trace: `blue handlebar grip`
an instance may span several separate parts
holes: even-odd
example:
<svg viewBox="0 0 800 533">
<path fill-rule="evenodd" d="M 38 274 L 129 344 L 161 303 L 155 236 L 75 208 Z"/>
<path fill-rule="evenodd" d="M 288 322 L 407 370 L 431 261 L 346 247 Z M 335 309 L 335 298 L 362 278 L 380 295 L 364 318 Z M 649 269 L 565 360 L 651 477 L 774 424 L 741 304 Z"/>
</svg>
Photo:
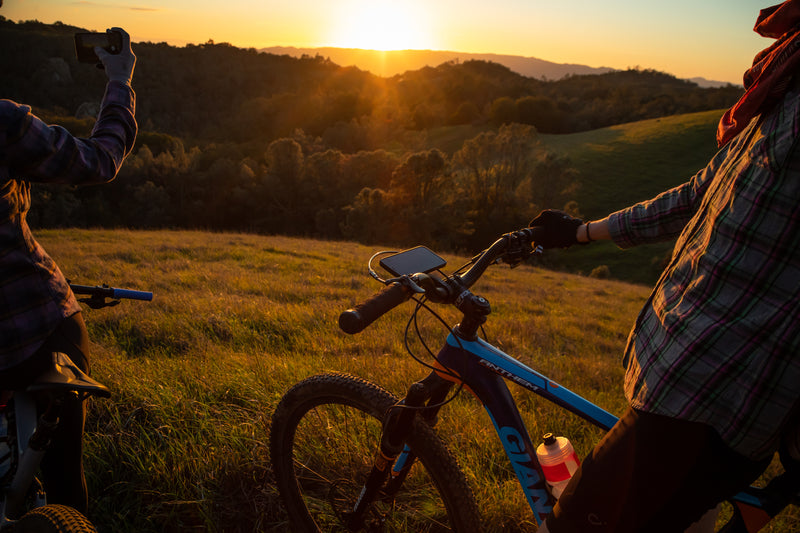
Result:
<svg viewBox="0 0 800 533">
<path fill-rule="evenodd" d="M 153 298 L 153 292 L 131 290 L 125 289 L 113 289 L 113 298 L 118 299 L 130 299 L 147 301 L 151 301 Z"/>
</svg>

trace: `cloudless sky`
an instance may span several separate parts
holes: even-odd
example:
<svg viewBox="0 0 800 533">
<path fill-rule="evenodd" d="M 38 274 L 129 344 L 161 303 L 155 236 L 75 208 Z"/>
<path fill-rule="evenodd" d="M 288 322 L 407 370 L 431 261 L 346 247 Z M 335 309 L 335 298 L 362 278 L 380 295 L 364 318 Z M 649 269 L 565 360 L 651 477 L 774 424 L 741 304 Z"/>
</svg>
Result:
<svg viewBox="0 0 800 533">
<path fill-rule="evenodd" d="M 741 84 L 742 74 L 751 64 L 753 55 L 773 42 L 752 31 L 759 9 L 780 3 L 776 0 L 560 0 L 285 0 L 5 0 L 0 15 L 14 21 L 33 20 L 50 23 L 57 21 L 96 31 L 119 25 L 130 33 L 133 41 L 166 42 L 177 46 L 204 43 L 211 39 L 241 47 L 293 46 L 306 47 L 332 46 L 377 49 L 424 49 L 528 56 L 555 62 L 624 69 L 630 67 L 651 68 L 685 78 L 698 77 Z"/>
</svg>

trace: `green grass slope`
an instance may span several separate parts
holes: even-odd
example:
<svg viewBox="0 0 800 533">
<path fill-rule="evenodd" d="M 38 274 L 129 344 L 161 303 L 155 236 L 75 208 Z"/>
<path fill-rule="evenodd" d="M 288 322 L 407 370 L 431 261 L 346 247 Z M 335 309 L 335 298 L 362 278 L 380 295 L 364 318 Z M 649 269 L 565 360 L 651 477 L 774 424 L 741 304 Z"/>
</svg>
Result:
<svg viewBox="0 0 800 533">
<path fill-rule="evenodd" d="M 596 219 L 633 204 L 651 198 L 661 192 L 685 182 L 705 166 L 717 151 L 715 138 L 716 126 L 724 110 L 715 110 L 653 119 L 571 134 L 543 134 L 539 136 L 544 145 L 557 153 L 568 156 L 580 174 L 580 187 L 575 198 L 583 215 L 589 219 Z M 570 272 L 588 274 L 601 265 L 607 266 L 611 277 L 631 282 L 653 285 L 672 249 L 672 243 L 645 246 L 622 252 L 611 243 L 602 243 L 554 254 L 547 266 Z M 435 147 L 449 153 L 457 151 L 465 141 L 479 134 L 481 130 L 473 126 L 454 126 L 429 130 L 426 147 Z"/>
<path fill-rule="evenodd" d="M 556 152 L 568 156 L 580 173 L 581 186 L 576 197 L 581 213 L 588 219 L 598 219 L 618 210 L 653 197 L 661 192 L 685 182 L 705 166 L 717 151 L 715 137 L 716 125 L 723 111 L 717 110 L 648 120 L 568 135 L 541 135 L 542 142 Z M 604 264 L 613 278 L 650 285 L 655 282 L 671 252 L 674 243 L 649 245 L 623 251 L 610 243 L 601 243 L 586 247 L 580 247 L 558 254 L 552 264 L 566 271 L 588 273 Z"/>
<path fill-rule="evenodd" d="M 540 135 L 544 144 L 557 152 L 568 156 L 581 174 L 581 187 L 576 200 L 587 217 L 598 218 L 639 201 L 648 199 L 662 191 L 683 183 L 704 167 L 717 150 L 715 138 L 716 127 L 723 111 L 718 110 L 660 118 L 614 126 L 591 131 L 564 135 Z"/>
<path fill-rule="evenodd" d="M 111 400 L 92 400 L 87 423 L 85 461 L 91 497 L 90 516 L 100 531 L 142 533 L 172 531 L 242 532 L 289 531 L 273 485 L 267 447 L 270 417 L 282 394 L 296 381 L 318 372 L 344 371 L 375 381 L 397 394 L 428 372 L 407 355 L 401 338 L 413 304 L 395 309 L 356 337 L 343 334 L 335 324 L 340 312 L 381 288 L 366 273 L 366 261 L 375 249 L 357 244 L 250 235 L 167 231 L 55 230 L 38 232 L 37 237 L 73 282 L 154 291 L 152 303 L 126 301 L 115 307 L 84 312 L 93 343 L 90 358 L 93 375 L 113 391 Z M 514 269 L 497 265 L 473 289 L 491 302 L 493 311 L 486 328 L 488 340 L 615 414 L 623 410 L 621 356 L 628 330 L 647 295 L 646 287 L 557 273 L 527 266 Z M 442 410 L 439 428 L 467 473 L 491 531 L 535 531 L 533 520 L 484 410 L 466 393 Z M 583 456 L 601 435 L 578 419 L 511 385 L 534 440 L 547 430 L 568 435 Z M 433 350 L 446 333 L 436 320 L 421 321 Z M 797 531 L 796 510 L 786 514 L 772 532 Z M 460 266 L 465 258 L 447 255 L 450 269 Z M 444 309 L 445 323 L 454 324 L 456 317 Z"/>
</svg>

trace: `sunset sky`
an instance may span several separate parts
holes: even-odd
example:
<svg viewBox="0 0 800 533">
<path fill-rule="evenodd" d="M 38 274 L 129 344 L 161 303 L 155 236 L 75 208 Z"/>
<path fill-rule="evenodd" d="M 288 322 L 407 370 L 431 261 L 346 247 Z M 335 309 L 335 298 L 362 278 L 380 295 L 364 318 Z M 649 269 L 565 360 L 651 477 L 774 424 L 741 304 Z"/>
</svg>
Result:
<svg viewBox="0 0 800 533">
<path fill-rule="evenodd" d="M 743 71 L 751 64 L 754 54 L 772 43 L 751 31 L 760 9 L 780 2 L 745 0 L 671 0 L 663 3 L 650 0 L 467 0 L 295 0 L 278 2 L 270 0 L 4 0 L 0 15 L 14 21 L 35 19 L 47 23 L 58 21 L 92 30 L 103 30 L 114 25 L 124 27 L 135 41 L 165 42 L 179 46 L 189 43 L 227 42 L 240 47 L 294 46 L 299 47 L 331 46 L 376 49 L 423 49 L 530 56 L 559 63 L 574 63 L 623 69 L 630 67 L 651 68 L 687 78 L 697 76 L 740 84 Z"/>
</svg>

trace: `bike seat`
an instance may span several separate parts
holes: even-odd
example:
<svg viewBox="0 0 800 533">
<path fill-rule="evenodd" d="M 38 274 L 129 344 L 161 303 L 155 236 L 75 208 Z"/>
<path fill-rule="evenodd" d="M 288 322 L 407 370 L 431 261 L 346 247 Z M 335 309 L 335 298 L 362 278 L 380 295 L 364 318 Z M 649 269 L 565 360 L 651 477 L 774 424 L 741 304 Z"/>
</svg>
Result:
<svg viewBox="0 0 800 533">
<path fill-rule="evenodd" d="M 74 364 L 72 360 L 64 353 L 53 352 L 53 364 L 25 389 L 30 392 L 53 391 L 75 391 L 103 397 L 110 397 L 110 392 L 108 388 L 90 377 Z"/>
</svg>

